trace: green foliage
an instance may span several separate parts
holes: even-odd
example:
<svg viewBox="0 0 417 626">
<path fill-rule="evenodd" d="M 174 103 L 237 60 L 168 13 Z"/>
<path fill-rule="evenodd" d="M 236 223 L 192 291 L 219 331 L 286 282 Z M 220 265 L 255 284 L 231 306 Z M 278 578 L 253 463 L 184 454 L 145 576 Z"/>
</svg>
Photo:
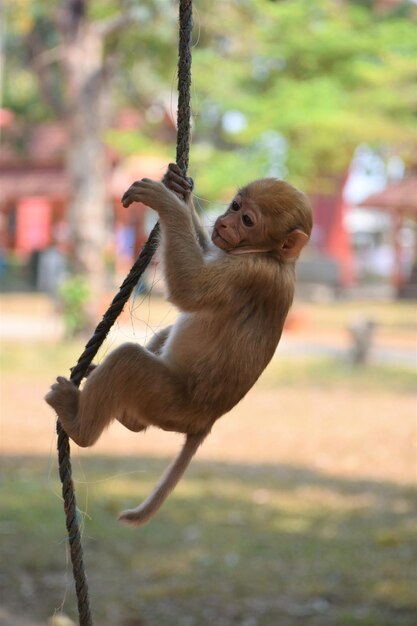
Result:
<svg viewBox="0 0 417 626">
<path fill-rule="evenodd" d="M 5 55 L 6 59 L 4 77 L 3 106 L 11 109 L 18 117 L 19 122 L 25 121 L 35 123 L 49 119 L 53 113 L 42 98 L 42 93 L 38 79 L 33 70 L 33 64 L 35 57 L 42 52 L 35 47 L 33 42 L 42 42 L 43 50 L 53 50 L 58 45 L 57 32 L 52 20 L 58 4 L 56 0 L 45 2 L 37 0 L 18 0 L 6 3 L 5 11 Z M 50 76 L 58 89 L 59 83 L 53 66 Z"/>
<path fill-rule="evenodd" d="M 375 365 L 359 367 L 341 359 L 320 357 L 300 360 L 293 358 L 281 358 L 272 363 L 266 371 L 262 379 L 265 384 L 272 387 L 283 387 L 296 386 L 301 383 L 307 386 L 315 386 L 328 389 L 347 388 L 351 391 L 358 393 L 367 389 L 400 391 L 399 392 L 415 394 L 415 370 L 411 367 L 398 367 L 387 365 Z"/>
<path fill-rule="evenodd" d="M 366 7 L 323 0 L 270 3 L 259 1 L 226 10 L 224 3 L 214 3 L 205 9 L 201 40 L 211 42 L 207 47 L 201 45 L 196 49 L 194 79 L 198 95 L 199 117 L 199 134 L 209 137 L 213 132 L 212 116 L 206 115 L 208 107 L 215 108 L 220 139 L 239 145 L 253 145 L 264 132 L 273 129 L 284 135 L 289 145 L 287 166 L 292 180 L 313 187 L 323 174 L 337 174 L 345 168 L 356 145 L 365 142 L 382 149 L 409 145 L 410 134 L 415 130 L 416 93 L 412 86 L 415 73 L 416 40 L 414 35 L 415 25 L 410 16 L 380 15 Z M 240 134 L 227 136 L 220 126 L 223 113 L 231 109 L 238 109 L 248 118 L 246 127 Z M 219 4 L 225 15 L 217 45 L 215 41 Z"/>
<path fill-rule="evenodd" d="M 136 132 L 113 129 L 109 129 L 105 135 L 105 142 L 120 153 L 127 156 L 141 153 L 149 155 L 162 155 L 169 159 L 171 158 L 169 148 L 164 144 L 152 141 L 148 136 L 140 131 Z"/>
<path fill-rule="evenodd" d="M 59 294 L 62 306 L 62 313 L 65 325 L 66 333 L 67 338 L 72 338 L 85 329 L 88 318 L 86 311 L 86 306 L 89 300 L 90 293 L 87 281 L 85 277 L 75 275 L 66 280 L 60 287 Z"/>
<path fill-rule="evenodd" d="M 193 109 L 195 120 L 191 172 L 198 180 L 198 191 L 210 199 L 226 193 L 237 175 L 243 179 L 267 173 L 286 174 L 293 182 L 313 190 L 326 177 L 343 173 L 358 143 L 367 143 L 382 151 L 400 153 L 410 164 L 415 158 L 412 146 L 416 131 L 417 94 L 414 88 L 417 45 L 415 34 L 416 11 L 411 3 L 405 2 L 386 13 L 376 11 L 373 2 L 353 2 L 335 3 L 330 0 L 254 1 L 222 0 L 200 0 L 194 10 Z M 115 17 L 120 11 L 130 11 L 133 18 L 126 29 L 108 37 L 105 48 L 106 55 L 117 61 L 113 94 L 114 107 L 134 106 L 144 113 L 140 134 L 111 131 L 105 139 L 124 155 L 136 150 L 173 155 L 174 147 L 163 131 L 165 115 L 175 115 L 177 28 L 177 4 L 158 0 L 145 0 L 141 3 L 91 0 L 88 7 L 91 19 L 97 22 Z M 57 93 L 63 93 L 65 84 L 59 62 L 53 60 L 53 51 L 59 50 L 55 20 L 57 2 L 17 0 L 7 6 L 6 69 L 4 105 L 11 108 L 27 123 L 49 118 L 52 114 L 43 104 L 37 81 L 31 68 L 30 33 L 39 33 L 50 56 L 50 77 Z M 263 144 L 261 139 L 271 131 L 285 139 L 287 148 L 280 162 Z M 234 111 L 243 116 L 244 123 L 236 130 L 225 125 L 225 115 Z M 155 105 L 161 112 L 160 122 L 146 114 Z"/>
</svg>

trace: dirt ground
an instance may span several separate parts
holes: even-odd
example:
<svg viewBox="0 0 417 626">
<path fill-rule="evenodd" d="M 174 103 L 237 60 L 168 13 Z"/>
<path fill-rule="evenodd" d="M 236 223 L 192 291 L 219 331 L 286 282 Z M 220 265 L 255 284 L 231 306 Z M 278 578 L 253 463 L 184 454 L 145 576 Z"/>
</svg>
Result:
<svg viewBox="0 0 417 626">
<path fill-rule="evenodd" d="M 315 328 L 310 311 L 292 321 L 296 326 L 287 335 L 288 352 L 279 353 L 263 377 L 235 409 L 218 421 L 204 446 L 199 450 L 189 478 L 182 483 L 183 494 L 191 489 L 191 513 L 181 507 L 181 496 L 169 511 L 195 519 L 201 506 L 205 484 L 210 489 L 202 524 L 186 525 L 184 539 L 176 539 L 179 551 L 172 557 L 172 569 L 161 560 L 160 571 L 147 564 L 146 555 L 154 563 L 164 541 L 163 533 L 178 525 L 152 526 L 147 543 L 141 543 L 142 573 L 154 581 L 147 598 L 142 579 L 136 578 L 132 585 L 142 591 L 141 606 L 150 624 L 245 624 L 239 616 L 239 606 L 246 608 L 256 626 L 412 625 L 415 601 L 412 600 L 410 574 L 404 574 L 404 581 L 396 582 L 401 575 L 398 558 L 409 560 L 411 549 L 407 543 L 412 516 L 407 491 L 416 484 L 416 396 L 407 385 L 397 387 L 387 374 L 383 383 L 372 377 L 372 366 L 344 379 L 339 361 L 349 348 L 346 334 L 339 320 L 333 326 L 330 316 L 322 328 Z M 37 484 L 42 473 L 56 473 L 55 416 L 42 399 L 54 376 L 73 364 L 82 344 L 69 346 L 31 339 L 25 346 L 14 342 L 2 343 L 6 357 L 1 378 L 1 453 L 11 482 L 22 473 L 20 488 L 30 479 L 30 467 L 37 467 Z M 109 502 L 111 517 L 102 531 L 97 513 L 89 527 L 99 542 L 100 533 L 111 535 L 120 501 L 113 503 L 120 479 L 118 473 L 128 469 L 134 471 L 159 458 L 159 463 L 173 457 L 181 444 L 181 436 L 150 430 L 146 434 L 135 434 L 114 423 L 92 449 L 83 450 L 72 444 L 72 460 L 77 473 L 99 476 L 97 487 L 90 483 L 91 502 Z M 5 626 L 45 626 L 45 620 L 32 620 L 24 599 L 26 583 L 37 591 L 26 597 L 48 605 L 52 593 L 62 597 L 62 587 L 72 588 L 45 572 L 46 563 L 60 572 L 63 565 L 57 556 L 43 562 L 33 546 L 33 574 L 26 561 L 11 571 L 22 588 L 0 611 L 0 623 Z M 117 622 L 108 617 L 113 610 L 121 611 L 119 599 L 129 592 L 117 578 L 119 565 L 136 550 L 135 540 L 120 534 L 111 554 L 95 546 L 92 583 L 96 599 L 102 575 L 115 585 L 109 608 L 96 607 L 107 619 L 103 619 L 103 625 L 124 626 L 148 622 L 129 621 L 129 612 Z M 345 546 L 373 559 L 371 595 L 354 572 L 356 555 L 350 564 L 345 556 L 347 588 L 343 578 L 332 583 L 340 596 L 317 599 L 317 589 L 328 585 L 325 576 L 333 576 L 334 566 L 313 580 L 324 548 L 326 557 L 338 565 Z M 415 328 L 408 312 L 393 324 L 386 323 L 380 329 L 378 346 L 409 355 L 415 340 Z M 225 574 L 231 591 L 222 600 L 218 586 L 218 565 L 213 561 L 213 552 L 226 559 L 221 568 L 229 567 L 227 541 L 242 541 L 235 550 L 246 563 L 257 571 L 258 582 L 247 579 L 244 567 Z M 336 349 L 321 376 L 301 376 L 305 361 L 298 355 L 303 342 Z M 193 561 L 183 583 L 191 598 L 174 592 L 171 597 L 169 587 L 184 557 L 193 559 L 193 532 L 201 533 L 204 569 Z M 310 536 L 292 528 L 281 536 L 271 520 L 301 525 L 318 515 L 318 527 Z M 34 530 L 19 521 L 15 544 L 5 544 L 17 552 L 23 537 L 37 533 L 39 545 L 44 541 L 41 522 Z M 297 584 L 280 581 L 282 592 L 268 594 L 272 573 L 289 569 Z M 214 602 L 208 594 L 200 596 L 208 615 L 218 615 L 202 621 L 194 598 L 203 593 L 206 576 L 211 576 Z M 300 379 L 284 385 L 285 360 L 291 353 L 295 359 L 294 372 L 300 371 Z M 212 526 L 215 502 L 221 501 L 226 518 L 233 521 Z M 255 505 L 269 511 L 267 498 L 272 498 L 266 525 L 259 527 Z M 237 510 L 243 511 L 251 536 L 236 521 Z M 119 328 L 119 338 L 130 339 L 129 320 Z M 50 506 L 62 527 L 60 503 L 54 500 Z M 220 529 L 226 544 L 215 547 L 212 538 Z M 40 329 L 51 311 L 35 314 Z M 158 610 L 174 611 L 176 623 L 158 613 Z M 349 530 L 335 539 L 332 534 L 339 524 Z M 42 507 L 49 507 L 47 487 L 42 488 Z M 344 601 L 353 613 L 349 619 L 343 617 Z M 48 536 L 44 545 L 55 554 L 56 548 Z M 274 368 L 283 358 L 284 372 L 276 374 Z M 308 604 L 312 616 L 297 617 Z M 398 540 L 396 518 L 404 521 Z M 237 488 L 227 486 L 230 471 Z M 224 479 L 224 500 L 217 493 Z M 136 487 L 124 487 L 131 499 Z M 288 495 L 279 490 L 289 481 Z M 167 323 L 166 309 L 161 309 L 161 318 Z M 297 484 L 306 474 L 311 482 Z M 271 482 L 264 489 L 259 477 Z M 253 485 L 253 492 L 245 492 L 246 485 Z M 44 515 L 41 506 L 35 515 Z M 311 568 L 308 578 L 303 570 Z"/>
<path fill-rule="evenodd" d="M 200 459 L 249 463 L 278 462 L 308 465 L 334 474 L 393 481 L 405 484 L 415 481 L 416 457 L 416 401 L 413 395 L 378 391 L 365 394 L 354 394 L 348 389 L 333 389 L 330 402 L 327 389 L 312 388 L 300 393 L 293 389 L 282 388 L 278 390 L 255 387 L 235 409 L 216 424 L 210 437 L 197 454 Z M 50 381 L 47 377 L 34 380 L 30 376 L 17 378 L 6 375 L 3 379 L 1 433 L 1 448 L 4 455 L 55 455 L 55 419 L 53 413 L 42 401 L 42 396 Z M 73 446 L 73 454 L 81 458 L 92 455 L 152 455 L 164 457 L 175 453 L 182 440 L 179 436 L 150 429 L 146 434 L 133 434 L 115 422 L 92 449 L 84 450 Z"/>
<path fill-rule="evenodd" d="M 199 458 L 224 461 L 305 463 L 329 471 L 406 482 L 414 481 L 416 444 L 416 399 L 412 393 L 399 393 L 382 384 L 370 389 L 361 388 L 341 379 L 329 389 L 325 379 L 316 384 L 303 380 L 300 391 L 296 384 L 275 386 L 261 383 L 265 376 L 233 411 L 216 424 L 211 436 L 199 452 Z M 50 301 L 41 296 L 20 295 L 2 298 L 1 318 L 3 329 L 3 344 L 9 361 L 11 356 L 15 364 L 4 363 L 1 381 L 1 446 L 4 454 L 54 454 L 54 415 L 41 399 L 57 373 L 64 374 L 84 346 L 81 341 L 57 361 L 55 356 L 62 352 L 62 343 L 55 344 L 48 332 L 60 330 L 60 322 Z M 370 303 L 342 304 L 325 307 L 297 304 L 293 307 L 276 358 L 278 363 L 291 354 L 302 363 L 303 351 L 313 348 L 313 356 L 322 352 L 335 361 L 348 358 L 349 336 L 346 330 L 347 322 L 359 315 L 380 320 L 370 361 L 376 362 L 380 352 L 391 357 L 392 364 L 404 362 L 409 366 L 416 351 L 416 315 L 413 306 Z M 114 423 L 93 449 L 74 451 L 76 455 L 129 454 L 165 456 L 176 452 L 180 441 L 177 436 L 150 430 L 144 435 L 135 435 Z M 174 308 L 159 298 L 144 298 L 125 310 L 108 341 L 101 356 L 119 341 L 146 338 L 154 330 L 173 321 L 176 314 Z M 19 314 L 35 335 L 35 339 L 17 344 L 5 331 L 6 324 L 19 323 Z M 39 328 L 45 333 L 43 341 L 37 341 Z"/>
</svg>

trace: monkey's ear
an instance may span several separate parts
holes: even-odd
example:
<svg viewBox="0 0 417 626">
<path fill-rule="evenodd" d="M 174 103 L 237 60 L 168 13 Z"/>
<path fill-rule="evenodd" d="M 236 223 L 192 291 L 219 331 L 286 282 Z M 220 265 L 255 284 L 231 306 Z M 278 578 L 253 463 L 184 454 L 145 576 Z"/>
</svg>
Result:
<svg viewBox="0 0 417 626">
<path fill-rule="evenodd" d="M 290 232 L 285 238 L 283 242 L 280 247 L 281 257 L 287 260 L 297 259 L 300 254 L 303 247 L 307 244 L 309 238 L 301 229 L 296 229 Z"/>
</svg>

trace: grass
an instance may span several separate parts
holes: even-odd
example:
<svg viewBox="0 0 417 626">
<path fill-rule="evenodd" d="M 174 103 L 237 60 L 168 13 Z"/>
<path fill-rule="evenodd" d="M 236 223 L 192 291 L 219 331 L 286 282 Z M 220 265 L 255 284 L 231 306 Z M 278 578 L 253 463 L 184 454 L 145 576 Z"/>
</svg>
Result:
<svg viewBox="0 0 417 626">
<path fill-rule="evenodd" d="M 415 370 L 408 367 L 399 367 L 388 365 L 354 366 L 346 360 L 331 358 L 314 357 L 301 359 L 291 358 L 277 358 L 266 371 L 263 377 L 264 384 L 273 387 L 282 387 L 317 386 L 331 390 L 337 388 L 344 387 L 357 392 L 373 390 L 389 390 L 415 394 L 416 384 Z"/>
<path fill-rule="evenodd" d="M 94 449 L 83 452 L 72 446 L 75 485 L 83 528 L 83 542 L 95 624 L 99 626 L 398 626 L 414 626 L 417 619 L 416 580 L 416 493 L 413 482 L 415 467 L 415 424 L 414 371 L 391 364 L 354 368 L 344 358 L 278 356 L 248 397 L 216 426 L 183 480 L 153 522 L 140 529 L 126 529 L 117 522 L 118 512 L 143 500 L 179 446 L 178 439 L 154 432 L 138 436 L 113 426 Z M 14 626 L 40 626 L 60 607 L 76 621 L 74 592 L 61 499 L 52 434 L 54 420 L 40 399 L 54 376 L 75 363 L 82 347 L 80 341 L 61 345 L 4 343 L 2 347 L 2 386 L 1 561 L 2 601 Z M 389 331 L 396 342 L 413 341 L 415 328 L 411 307 L 381 305 L 382 331 Z M 307 307 L 307 314 L 315 329 L 342 329 L 354 310 L 341 306 Z M 158 314 L 165 316 L 164 305 L 157 301 Z"/>
<path fill-rule="evenodd" d="M 302 304 L 301 308 L 311 319 L 316 327 L 331 329 L 344 328 L 354 319 L 359 316 L 372 318 L 382 327 L 388 330 L 392 329 L 402 331 L 411 330 L 415 332 L 417 328 L 417 314 L 415 302 L 367 301 L 339 301 L 341 300 L 323 304 Z"/>
<path fill-rule="evenodd" d="M 154 624 L 160 626 L 179 624 L 259 625 L 266 626 L 306 623 L 321 626 L 348 626 L 353 625 L 386 626 L 415 624 L 416 606 L 413 570 L 416 554 L 413 544 L 413 496 L 411 488 L 375 482 L 342 479 L 300 467 L 206 463 L 198 462 L 153 523 L 140 530 L 127 530 L 115 522 L 117 511 L 146 495 L 166 462 L 141 458 L 142 474 L 136 475 L 138 459 L 98 458 L 83 461 L 83 467 L 95 489 L 88 499 L 88 515 L 83 536 L 96 621 L 100 625 Z M 16 458 L 4 461 L 2 482 L 8 486 L 2 499 L 4 540 L 3 563 L 11 564 L 4 588 L 10 607 L 22 608 L 22 575 L 31 582 L 23 604 L 38 620 L 52 614 L 69 591 L 64 608 L 70 613 L 74 602 L 60 507 L 52 493 L 60 491 L 57 483 L 49 484 L 45 470 L 47 459 Z M 88 485 L 77 484 L 78 502 L 86 505 Z"/>
</svg>

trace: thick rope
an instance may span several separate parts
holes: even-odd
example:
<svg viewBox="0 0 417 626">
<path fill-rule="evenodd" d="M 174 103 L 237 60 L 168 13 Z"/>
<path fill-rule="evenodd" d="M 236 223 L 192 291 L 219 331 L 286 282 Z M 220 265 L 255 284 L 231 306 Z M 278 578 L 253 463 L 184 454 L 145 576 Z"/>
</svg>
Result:
<svg viewBox="0 0 417 626">
<path fill-rule="evenodd" d="M 87 580 L 83 562 L 83 552 L 77 507 L 71 467 L 69 439 L 58 419 L 57 424 L 59 473 L 61 481 L 72 565 L 78 604 L 79 622 L 80 626 L 93 626 Z M 159 241 L 159 224 L 157 223 L 150 234 L 149 238 L 91 338 L 88 342 L 75 367 L 71 371 L 71 381 L 78 387 L 111 328 L 129 299 L 131 294 L 150 262 L 157 248 Z M 192 9 L 192 0 L 180 0 L 179 11 L 178 107 L 177 116 L 177 140 L 176 161 L 186 175 L 188 167 L 190 142 L 190 114 L 191 60 Z"/>
<path fill-rule="evenodd" d="M 177 138 L 176 161 L 178 165 L 186 175 L 188 168 L 190 141 L 191 113 L 190 104 L 191 74 L 192 50 L 192 0 L 180 0 L 179 13 L 179 43 L 178 66 L 178 99 L 177 122 Z"/>
</svg>

